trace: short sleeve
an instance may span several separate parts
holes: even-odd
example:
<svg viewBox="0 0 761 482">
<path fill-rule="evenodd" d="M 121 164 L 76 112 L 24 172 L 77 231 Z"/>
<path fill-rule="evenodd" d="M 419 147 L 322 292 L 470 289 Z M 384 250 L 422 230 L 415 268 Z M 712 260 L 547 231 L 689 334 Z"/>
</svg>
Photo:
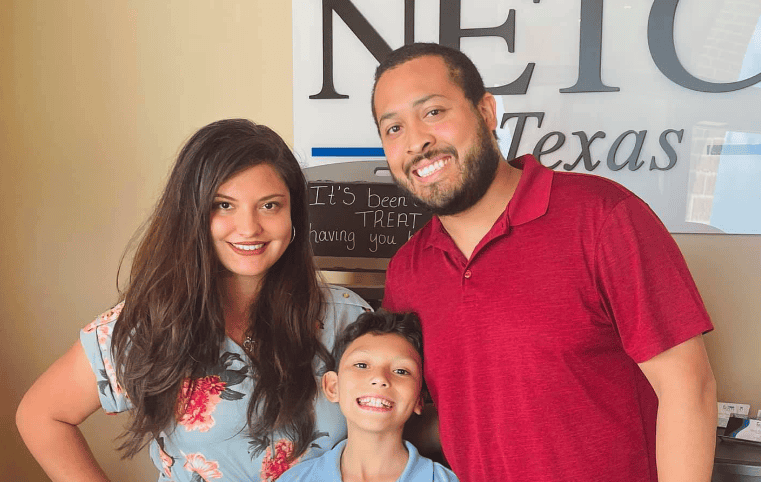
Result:
<svg viewBox="0 0 761 482">
<path fill-rule="evenodd" d="M 123 307 L 123 302 L 103 313 L 81 330 L 80 335 L 80 341 L 97 381 L 99 398 L 102 408 L 108 413 L 118 413 L 132 408 L 125 391 L 121 388 L 116 379 L 116 374 L 111 352 L 111 343 L 114 326 Z"/>
<path fill-rule="evenodd" d="M 640 363 L 695 336 L 713 329 L 710 319 L 684 259 L 676 243 L 661 222 L 645 203 L 635 196 L 630 196 L 617 204 L 605 220 L 596 247 L 596 274 L 603 301 L 620 336 L 625 351 L 635 362 Z"/>
</svg>

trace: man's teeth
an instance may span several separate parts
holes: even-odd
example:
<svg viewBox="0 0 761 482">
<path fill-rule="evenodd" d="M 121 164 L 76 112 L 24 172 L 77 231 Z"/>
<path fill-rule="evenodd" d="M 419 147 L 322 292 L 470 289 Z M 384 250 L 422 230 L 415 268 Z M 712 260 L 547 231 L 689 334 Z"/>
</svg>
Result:
<svg viewBox="0 0 761 482">
<path fill-rule="evenodd" d="M 248 245 L 236 244 L 232 243 L 234 247 L 241 250 L 250 251 L 256 250 L 262 248 L 264 245 L 264 243 L 252 245 Z"/>
<path fill-rule="evenodd" d="M 418 176 L 422 177 L 426 177 L 443 168 L 446 163 L 446 161 L 442 159 L 435 162 L 423 168 L 417 170 Z"/>
<path fill-rule="evenodd" d="M 366 406 L 380 408 L 387 408 L 389 409 L 393 407 L 392 403 L 386 400 L 380 398 L 370 397 L 363 397 L 358 399 L 358 403 L 363 406 Z"/>
</svg>

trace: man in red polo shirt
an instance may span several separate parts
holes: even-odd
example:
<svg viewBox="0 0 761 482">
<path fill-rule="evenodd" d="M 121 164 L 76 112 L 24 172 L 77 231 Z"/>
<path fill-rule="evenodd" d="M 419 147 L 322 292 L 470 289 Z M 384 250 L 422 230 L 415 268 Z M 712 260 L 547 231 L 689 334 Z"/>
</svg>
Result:
<svg viewBox="0 0 761 482">
<path fill-rule="evenodd" d="M 715 441 L 716 405 L 715 384 L 701 335 L 713 328 L 677 245 L 647 205 L 620 185 L 597 176 L 550 171 L 528 155 L 506 163 L 492 134 L 497 124 L 495 102 L 472 63 L 460 52 L 433 44 L 413 44 L 393 52 L 377 69 L 371 104 L 390 169 L 397 183 L 437 215 L 392 258 L 387 273 L 384 307 L 396 311 L 415 310 L 423 321 L 426 380 L 439 413 L 442 448 L 454 471 L 462 481 L 709 482 Z"/>
</svg>

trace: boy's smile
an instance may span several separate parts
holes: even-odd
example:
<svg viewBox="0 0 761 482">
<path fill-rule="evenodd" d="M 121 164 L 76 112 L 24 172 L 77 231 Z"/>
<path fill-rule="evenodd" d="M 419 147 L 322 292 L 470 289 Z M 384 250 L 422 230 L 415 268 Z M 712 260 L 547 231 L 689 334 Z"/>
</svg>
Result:
<svg viewBox="0 0 761 482">
<path fill-rule="evenodd" d="M 365 396 L 367 397 L 361 397 L 357 399 L 357 402 L 360 407 L 372 411 L 389 411 L 394 407 L 394 402 L 383 397 Z"/>
<path fill-rule="evenodd" d="M 377 334 L 369 333 L 359 337 L 348 346 L 340 361 L 338 372 L 327 372 L 323 378 L 323 388 L 328 399 L 333 402 L 338 402 L 346 419 L 350 432 L 357 430 L 378 433 L 401 431 L 405 423 L 413 412 L 420 413 L 422 409 L 422 401 L 420 394 L 423 376 L 420 356 L 413 346 L 402 336 L 395 334 Z"/>
</svg>

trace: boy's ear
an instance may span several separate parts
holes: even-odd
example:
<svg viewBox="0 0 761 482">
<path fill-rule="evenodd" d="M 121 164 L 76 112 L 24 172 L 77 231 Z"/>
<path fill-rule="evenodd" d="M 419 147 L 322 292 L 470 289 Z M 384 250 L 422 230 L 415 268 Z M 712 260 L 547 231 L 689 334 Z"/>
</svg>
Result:
<svg viewBox="0 0 761 482">
<path fill-rule="evenodd" d="M 424 404 L 424 398 L 422 393 L 421 393 L 417 401 L 413 411 L 416 414 L 421 416 L 422 412 Z"/>
<path fill-rule="evenodd" d="M 331 402 L 335 403 L 339 402 L 337 382 L 338 384 L 338 377 L 336 371 L 327 371 L 323 376 L 321 381 L 322 389 L 324 393 L 326 398 Z"/>
</svg>

